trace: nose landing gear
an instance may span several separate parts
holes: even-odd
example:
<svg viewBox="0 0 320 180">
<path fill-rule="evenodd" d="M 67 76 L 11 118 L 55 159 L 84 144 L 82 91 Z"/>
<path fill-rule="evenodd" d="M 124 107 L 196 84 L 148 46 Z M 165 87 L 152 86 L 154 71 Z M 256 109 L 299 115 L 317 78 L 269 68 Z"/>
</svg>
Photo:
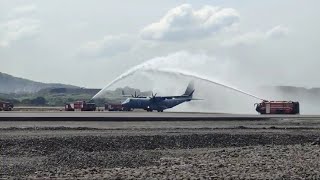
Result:
<svg viewBox="0 0 320 180">
<path fill-rule="evenodd" d="M 148 111 L 146 112 L 153 112 L 154 110 L 149 108 L 144 110 Z M 158 112 L 163 112 L 163 110 L 155 110 Z"/>
</svg>

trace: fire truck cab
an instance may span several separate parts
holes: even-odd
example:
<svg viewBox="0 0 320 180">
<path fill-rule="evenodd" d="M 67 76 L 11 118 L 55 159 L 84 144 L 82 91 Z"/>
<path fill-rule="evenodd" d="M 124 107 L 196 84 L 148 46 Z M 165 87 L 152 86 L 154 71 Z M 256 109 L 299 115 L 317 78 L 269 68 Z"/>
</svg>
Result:
<svg viewBox="0 0 320 180">
<path fill-rule="evenodd" d="M 14 106 L 12 103 L 8 102 L 6 102 L 0 101 L 0 111 L 12 111 Z"/>
<path fill-rule="evenodd" d="M 256 108 L 256 111 L 260 113 L 261 114 L 298 114 L 300 113 L 299 102 L 289 101 L 267 101 L 265 100 L 260 103 L 255 104 Z"/>
<path fill-rule="evenodd" d="M 88 103 L 84 101 L 77 101 L 73 103 L 69 103 L 65 104 L 65 111 L 94 111 L 96 110 L 96 106 L 95 103 Z"/>
</svg>

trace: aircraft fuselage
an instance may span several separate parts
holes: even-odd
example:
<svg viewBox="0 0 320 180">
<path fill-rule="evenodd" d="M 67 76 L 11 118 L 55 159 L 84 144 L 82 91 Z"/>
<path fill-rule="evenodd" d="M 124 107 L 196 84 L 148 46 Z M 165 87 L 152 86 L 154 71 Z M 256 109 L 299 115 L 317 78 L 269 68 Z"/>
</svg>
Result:
<svg viewBox="0 0 320 180">
<path fill-rule="evenodd" d="M 165 99 L 160 97 L 157 97 L 153 98 L 129 98 L 125 101 L 122 104 L 123 107 L 130 109 L 143 109 L 149 111 L 155 110 L 160 111 L 162 111 L 166 109 L 171 108 L 180 104 L 187 101 L 189 101 L 192 99 L 189 97 L 181 97 L 177 98 Z"/>
</svg>

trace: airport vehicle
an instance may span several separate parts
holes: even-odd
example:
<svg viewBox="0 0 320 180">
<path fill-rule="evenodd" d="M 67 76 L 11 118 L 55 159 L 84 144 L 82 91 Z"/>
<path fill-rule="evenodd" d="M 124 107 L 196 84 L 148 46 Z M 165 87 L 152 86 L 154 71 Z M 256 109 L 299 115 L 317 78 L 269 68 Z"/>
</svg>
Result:
<svg viewBox="0 0 320 180">
<path fill-rule="evenodd" d="M 66 103 L 65 106 L 65 111 L 94 111 L 96 110 L 96 106 L 95 103 L 88 103 L 85 101 L 77 101 L 73 103 Z"/>
<path fill-rule="evenodd" d="M 105 104 L 105 110 L 108 111 L 130 111 L 133 109 L 129 109 L 127 108 L 122 106 L 122 104 Z"/>
<path fill-rule="evenodd" d="M 300 113 L 299 102 L 289 101 L 268 101 L 264 100 L 260 103 L 255 104 L 256 108 L 256 111 L 260 113 L 261 114 L 298 114 Z"/>
<path fill-rule="evenodd" d="M 105 110 L 108 111 L 124 111 L 124 109 L 121 104 L 105 104 Z"/>
<path fill-rule="evenodd" d="M 128 98 L 122 103 L 122 107 L 126 108 L 127 109 L 143 109 L 149 112 L 151 112 L 154 110 L 161 112 L 166 109 L 171 108 L 180 104 L 186 102 L 193 100 L 201 100 L 199 99 L 194 99 L 193 96 L 194 91 L 195 91 L 193 82 L 191 81 L 188 86 L 184 94 L 179 96 L 156 96 L 156 94 L 155 94 L 150 97 L 144 97 L 138 96 L 136 95 L 130 98 Z"/>
<path fill-rule="evenodd" d="M 0 101 L 0 111 L 12 111 L 14 106 L 12 103 L 8 102 L 6 102 Z"/>
</svg>

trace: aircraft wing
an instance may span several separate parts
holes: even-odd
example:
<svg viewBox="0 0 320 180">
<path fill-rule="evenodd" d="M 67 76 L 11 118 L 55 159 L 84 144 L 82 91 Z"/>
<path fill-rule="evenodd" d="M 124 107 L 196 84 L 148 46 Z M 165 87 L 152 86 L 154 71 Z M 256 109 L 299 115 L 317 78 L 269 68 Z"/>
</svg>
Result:
<svg viewBox="0 0 320 180">
<path fill-rule="evenodd" d="M 164 99 L 174 99 L 184 97 L 189 97 L 187 96 L 160 96 Z"/>
<path fill-rule="evenodd" d="M 148 96 L 142 96 L 134 97 L 131 95 L 121 95 L 121 97 L 135 98 L 148 98 Z"/>
<path fill-rule="evenodd" d="M 150 98 L 147 96 L 138 96 L 140 97 L 135 97 L 138 98 Z"/>
<path fill-rule="evenodd" d="M 133 97 L 130 95 L 120 95 L 123 97 Z"/>
<path fill-rule="evenodd" d="M 141 96 L 136 94 L 136 91 L 134 95 L 130 94 L 132 95 L 126 94 L 125 95 L 124 90 L 122 90 L 122 95 L 120 96 L 124 97 L 128 97 L 131 98 L 129 97 L 138 98 L 149 98 L 146 96 Z"/>
<path fill-rule="evenodd" d="M 192 100 L 203 100 L 205 99 L 191 98 L 188 96 L 161 96 L 161 98 L 166 99 L 172 99 L 185 98 L 190 98 Z"/>
</svg>

